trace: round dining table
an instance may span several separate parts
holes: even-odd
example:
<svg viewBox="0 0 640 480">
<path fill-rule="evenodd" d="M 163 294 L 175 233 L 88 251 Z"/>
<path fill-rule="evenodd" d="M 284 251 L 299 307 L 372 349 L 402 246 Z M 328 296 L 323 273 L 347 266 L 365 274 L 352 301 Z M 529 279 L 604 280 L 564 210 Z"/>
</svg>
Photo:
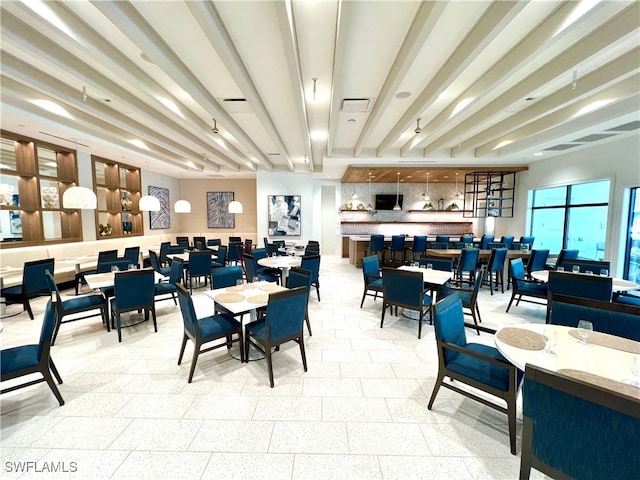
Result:
<svg viewBox="0 0 640 480">
<path fill-rule="evenodd" d="M 503 327 L 497 331 L 494 340 L 497 348 L 504 357 L 518 368 L 524 370 L 527 363 L 603 386 L 610 389 L 623 390 L 640 400 L 640 388 L 634 385 L 639 379 L 635 378 L 631 370 L 635 355 L 640 355 L 640 342 L 599 332 L 592 332 L 586 339 L 587 344 L 582 344 L 577 328 L 545 324 L 523 324 Z M 550 354 L 545 351 L 545 334 L 553 339 Z"/>
<path fill-rule="evenodd" d="M 621 292 L 626 291 L 640 289 L 640 285 L 628 280 L 620 278 L 614 277 L 612 279 L 612 289 L 617 292 Z M 549 276 L 549 270 L 542 270 L 538 271 L 535 271 L 530 274 L 535 279 L 542 282 L 547 283 Z M 564 272 L 574 275 L 588 275 L 590 274 L 582 273 Z"/>
<path fill-rule="evenodd" d="M 267 257 L 256 260 L 259 265 L 268 267 L 273 268 L 279 268 L 282 272 L 282 281 L 283 285 L 286 285 L 286 280 L 288 276 L 289 271 L 291 267 L 297 267 L 301 266 L 302 257 L 298 256 L 275 256 L 271 257 Z"/>
</svg>

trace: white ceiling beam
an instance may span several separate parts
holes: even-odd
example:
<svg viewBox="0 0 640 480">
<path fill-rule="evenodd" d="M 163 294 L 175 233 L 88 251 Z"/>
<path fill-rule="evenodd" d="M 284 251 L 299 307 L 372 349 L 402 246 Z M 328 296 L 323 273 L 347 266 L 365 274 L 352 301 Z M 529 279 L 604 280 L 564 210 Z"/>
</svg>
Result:
<svg viewBox="0 0 640 480">
<path fill-rule="evenodd" d="M 637 94 L 640 81 L 640 75 L 636 74 L 597 92 L 589 96 L 585 96 L 580 100 L 550 113 L 521 127 L 507 132 L 476 148 L 475 157 L 482 157 L 514 143 L 524 140 L 528 137 L 555 128 L 580 116 L 580 111 L 587 108 L 597 102 L 608 102 L 612 104 L 623 101 Z M 599 125 L 603 120 L 596 115 L 591 117 L 594 122 L 593 125 Z"/>
<path fill-rule="evenodd" d="M 436 101 L 438 97 L 476 57 L 484 48 L 498 36 L 501 31 L 526 5 L 529 1 L 502 1 L 492 3 L 487 9 L 482 17 L 474 26 L 442 67 L 438 71 L 430 82 L 378 146 L 378 156 L 382 156 L 397 140 L 406 129 L 428 108 Z M 409 145 L 405 145 L 401 150 L 401 156 L 407 155 L 411 149 Z"/>
<path fill-rule="evenodd" d="M 331 84 L 328 132 L 326 147 L 326 153 L 327 157 L 332 157 L 334 139 L 336 135 L 337 121 L 339 113 L 343 88 L 344 67 L 347 61 L 348 28 L 350 21 L 353 8 L 350 1 L 338 0 L 338 4 L 336 20 L 336 31 L 335 36 Z"/>
<path fill-rule="evenodd" d="M 416 14 L 402 45 L 368 116 L 364 126 L 355 145 L 354 156 L 360 156 L 372 133 L 384 116 L 386 110 L 415 60 L 430 33 L 446 6 L 446 2 L 422 2 Z"/>
<path fill-rule="evenodd" d="M 506 110 L 515 103 L 527 97 L 534 91 L 557 78 L 564 73 L 569 72 L 577 65 L 601 50 L 607 48 L 618 40 L 638 29 L 638 18 L 640 18 L 640 9 L 638 3 L 634 3 L 602 26 L 591 33 L 505 92 L 496 98 L 488 105 L 471 115 L 426 146 L 423 151 L 424 156 L 430 155 L 461 137 L 467 137 L 466 132 L 476 127 Z"/>
<path fill-rule="evenodd" d="M 274 144 L 278 148 L 290 171 L 294 171 L 294 165 L 290 155 L 275 124 L 256 87 L 215 6 L 212 2 L 194 2 L 188 1 L 186 5 L 203 32 L 222 60 L 231 76 L 240 89 L 251 106 L 256 116 Z"/>
<path fill-rule="evenodd" d="M 543 130 L 514 142 L 495 150 L 494 153 L 501 157 L 517 154 L 527 149 L 538 148 L 543 150 L 554 145 L 559 141 L 565 144 L 567 135 L 581 136 L 575 132 L 585 129 L 588 129 L 594 125 L 601 124 L 617 119 L 625 115 L 635 114 L 637 120 L 638 105 L 640 104 L 640 94 L 636 93 L 632 96 L 609 105 L 596 111 L 583 115 L 560 125 L 556 125 L 551 128 Z"/>
<path fill-rule="evenodd" d="M 241 128 L 202 84 L 178 56 L 133 6 L 127 2 L 113 2 L 91 1 L 94 6 L 117 27 L 143 52 L 150 56 L 159 67 L 178 85 L 185 91 L 220 123 L 224 124 L 226 130 L 238 141 L 254 154 L 262 166 L 267 169 L 273 171 L 274 165 L 263 153 L 255 143 Z M 256 169 L 252 162 L 247 162 L 246 167 Z"/>
<path fill-rule="evenodd" d="M 561 106 L 580 101 L 585 98 L 591 98 L 594 91 L 605 89 L 608 85 L 633 72 L 638 70 L 638 58 L 640 58 L 640 48 L 635 48 L 604 66 L 579 79 L 575 89 L 569 88 L 564 88 L 534 103 L 529 107 L 512 115 L 477 134 L 451 149 L 451 157 L 455 157 L 459 152 L 469 149 L 477 149 L 479 145 L 491 143 L 499 144 L 502 140 L 494 140 L 502 137 L 519 126 L 524 125 L 553 111 Z M 613 93 L 609 88 L 605 91 Z"/>
<path fill-rule="evenodd" d="M 285 49 L 285 57 L 289 66 L 289 71 L 291 82 L 294 87 L 292 93 L 295 98 L 295 104 L 300 124 L 301 130 L 303 132 L 305 149 L 308 160 L 308 167 L 311 172 L 315 171 L 315 165 L 321 166 L 322 162 L 316 159 L 313 151 L 310 133 L 310 125 L 303 79 L 299 48 L 297 39 L 295 19 L 292 5 L 290 0 L 275 2 L 276 14 L 281 28 L 283 45 Z"/>
</svg>

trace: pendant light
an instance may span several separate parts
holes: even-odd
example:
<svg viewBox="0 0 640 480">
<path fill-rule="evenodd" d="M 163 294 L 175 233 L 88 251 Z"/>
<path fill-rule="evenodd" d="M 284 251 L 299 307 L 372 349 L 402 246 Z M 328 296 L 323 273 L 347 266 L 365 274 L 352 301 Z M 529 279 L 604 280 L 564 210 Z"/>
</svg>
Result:
<svg viewBox="0 0 640 480">
<path fill-rule="evenodd" d="M 373 211 L 373 207 L 370 200 L 371 200 L 371 180 L 372 176 L 371 172 L 369 172 L 368 179 L 369 189 L 368 187 L 369 192 L 368 196 L 369 202 L 366 207 L 366 211 L 367 209 L 369 212 Z"/>
<path fill-rule="evenodd" d="M 139 203 L 139 211 L 160 211 L 161 207 L 160 205 L 160 201 L 158 198 L 151 195 L 145 195 L 140 198 Z M 146 164 L 147 168 L 148 173 L 148 161 Z"/>
<path fill-rule="evenodd" d="M 243 205 L 238 201 L 234 200 L 228 204 L 228 212 L 236 214 L 237 213 L 243 213 Z M 235 174 L 234 176 L 234 184 L 235 182 Z"/>
<path fill-rule="evenodd" d="M 183 199 L 176 201 L 174 205 L 174 212 L 177 213 L 191 213 L 191 203 L 186 200 Z M 183 196 L 183 178 L 181 178 L 181 199 Z"/>
<path fill-rule="evenodd" d="M 464 196 L 462 192 L 458 187 L 458 176 L 459 174 L 460 173 L 456 172 L 456 192 L 457 198 L 461 200 L 464 199 Z"/>
<path fill-rule="evenodd" d="M 431 209 L 432 205 L 430 201 L 429 190 L 429 173 L 426 173 L 427 177 L 426 186 L 426 190 L 424 194 L 425 203 L 423 207 L 423 209 Z"/>
<path fill-rule="evenodd" d="M 396 203 L 393 208 L 394 211 L 400 211 L 401 209 L 401 207 L 399 203 L 399 186 L 400 176 L 400 172 L 397 172 L 397 188 Z"/>
<path fill-rule="evenodd" d="M 94 210 L 97 209 L 97 197 L 95 193 L 86 187 L 75 186 L 67 189 L 64 192 L 62 201 L 64 209 L 90 209 Z"/>
</svg>

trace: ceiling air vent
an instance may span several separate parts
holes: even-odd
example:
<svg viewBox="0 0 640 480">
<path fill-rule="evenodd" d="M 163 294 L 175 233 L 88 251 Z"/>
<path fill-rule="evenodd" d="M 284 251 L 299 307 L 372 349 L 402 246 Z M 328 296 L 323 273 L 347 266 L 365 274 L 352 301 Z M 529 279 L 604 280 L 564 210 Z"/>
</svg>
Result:
<svg viewBox="0 0 640 480">
<path fill-rule="evenodd" d="M 222 98 L 221 102 L 229 113 L 254 113 L 247 99 L 243 98 Z"/>
<path fill-rule="evenodd" d="M 601 140 L 616 135 L 615 133 L 607 134 L 602 133 L 600 134 L 594 134 L 588 135 L 579 139 L 573 140 L 575 142 L 593 142 Z"/>
<path fill-rule="evenodd" d="M 609 131 L 629 131 L 634 130 L 640 128 L 640 121 L 633 121 L 619 126 L 608 129 L 606 130 Z"/>
<path fill-rule="evenodd" d="M 544 149 L 546 151 L 560 151 L 572 148 L 580 145 L 578 144 L 560 144 Z"/>
<path fill-rule="evenodd" d="M 370 104 L 370 98 L 346 98 L 342 100 L 342 106 L 341 110 L 344 112 L 359 113 L 368 112 Z"/>
</svg>

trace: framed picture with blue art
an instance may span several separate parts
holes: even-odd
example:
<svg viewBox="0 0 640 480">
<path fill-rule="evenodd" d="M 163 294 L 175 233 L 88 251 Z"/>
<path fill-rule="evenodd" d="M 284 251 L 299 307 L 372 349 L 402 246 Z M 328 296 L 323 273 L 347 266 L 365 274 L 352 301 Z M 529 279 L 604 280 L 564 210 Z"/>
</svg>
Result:
<svg viewBox="0 0 640 480">
<path fill-rule="evenodd" d="M 234 192 L 207 192 L 207 224 L 208 228 L 235 228 L 235 214 L 228 211 L 229 205 L 234 199 Z"/>
<path fill-rule="evenodd" d="M 10 233 L 14 235 L 22 235 L 22 223 L 21 218 L 20 211 L 9 211 L 10 221 Z"/>
<path fill-rule="evenodd" d="M 149 186 L 148 189 L 149 195 L 158 198 L 160 202 L 160 211 L 149 211 L 150 225 L 150 229 L 166 229 L 170 228 L 170 213 L 169 190 L 165 188 L 153 186 Z"/>
<path fill-rule="evenodd" d="M 301 236 L 301 195 L 268 195 L 269 219 L 268 232 L 270 236 Z"/>
</svg>

